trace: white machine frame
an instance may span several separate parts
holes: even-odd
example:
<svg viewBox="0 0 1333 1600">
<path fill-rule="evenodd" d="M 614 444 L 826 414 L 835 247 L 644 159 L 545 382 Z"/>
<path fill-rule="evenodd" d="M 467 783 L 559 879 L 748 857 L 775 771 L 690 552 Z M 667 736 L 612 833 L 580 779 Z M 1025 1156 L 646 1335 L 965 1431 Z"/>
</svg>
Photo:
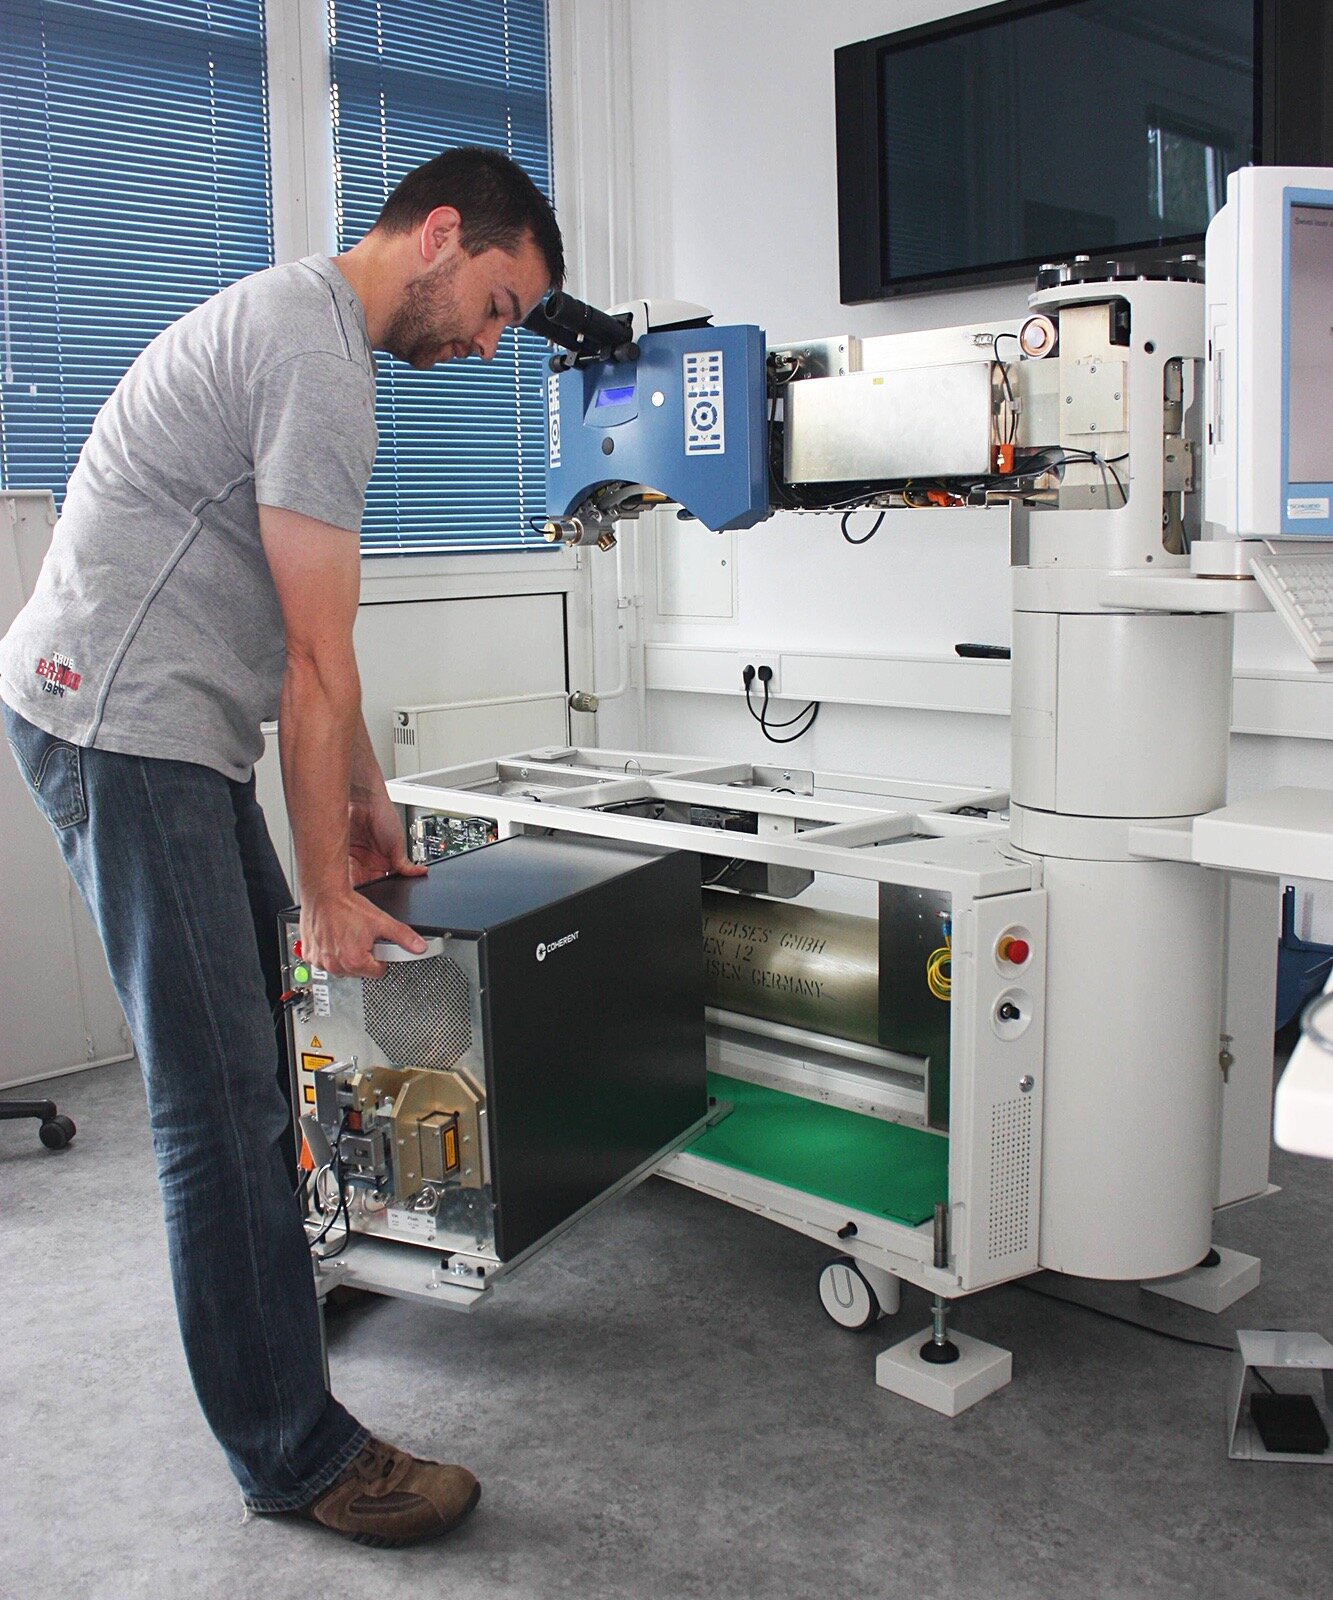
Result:
<svg viewBox="0 0 1333 1600">
<path fill-rule="evenodd" d="M 726 856 L 859 880 L 948 892 L 953 903 L 948 1264 L 936 1265 L 933 1224 L 911 1227 L 847 1208 L 680 1153 L 661 1169 L 667 1176 L 773 1218 L 900 1279 L 946 1297 L 963 1295 L 1031 1273 L 1038 1265 L 1045 896 L 1033 865 L 1004 854 L 1005 823 L 957 814 L 959 808 L 1004 809 L 1003 793 L 838 774 L 807 774 L 813 794 L 786 793 L 793 771 L 699 761 L 634 752 L 551 750 L 391 781 L 389 796 L 415 810 L 490 818 L 502 838 L 529 829 L 562 831 L 718 854 L 720 834 L 712 828 L 592 809 L 654 799 L 757 812 L 758 833 L 726 833 Z M 831 1060 L 838 1042 L 773 1025 L 739 1040 L 728 1015 L 710 1015 L 710 1056 L 719 1070 L 872 1115 L 924 1124 L 925 1093 L 874 1076 L 856 1062 Z M 1020 969 L 998 959 L 999 939 L 1017 927 L 1031 940 L 1031 953 Z M 1000 1022 L 998 1008 L 1016 993 L 1023 997 L 1020 1022 Z M 997 1139 L 1010 1159 L 996 1163 Z"/>
<path fill-rule="evenodd" d="M 597 808 L 655 800 L 755 812 L 757 832 L 725 834 L 727 857 L 799 869 L 871 886 L 884 883 L 947 891 L 953 898 L 948 1219 L 942 1236 L 931 1222 L 911 1228 L 681 1151 L 661 1166 L 662 1175 L 817 1240 L 854 1264 L 837 1283 L 821 1284 L 826 1310 L 849 1327 L 897 1310 L 903 1280 L 947 1301 L 1024 1276 L 1041 1267 L 1040 1238 L 1047 900 L 1040 865 L 1010 846 L 1008 796 L 1000 791 L 618 750 L 548 748 L 392 781 L 389 794 L 410 810 L 490 819 L 500 838 L 536 828 L 719 853 L 716 829 Z M 871 1115 L 924 1124 L 926 1091 L 838 1055 L 842 1041 L 710 1010 L 709 1063 L 717 1071 Z M 1221 1204 L 1251 1197 L 1267 1188 L 1269 1094 L 1260 1040 L 1237 1043 L 1233 1102 L 1224 1102 Z M 916 1359 L 919 1337 L 880 1357 L 879 1382 L 951 1416 L 1009 1380 L 1010 1353 L 954 1333 L 962 1357 L 953 1367 L 930 1370 Z M 1215 1302 L 1200 1302 L 1197 1284 L 1160 1284 L 1160 1291 L 1218 1309 L 1257 1283 L 1258 1262 L 1230 1255 L 1213 1277 Z M 1017 927 L 1031 944 L 1021 969 L 999 958 L 999 941 Z M 998 1015 L 1006 1000 L 1019 1005 L 1021 1022 L 1005 1024 Z M 1246 915 L 1273 908 L 1247 899 Z"/>
</svg>

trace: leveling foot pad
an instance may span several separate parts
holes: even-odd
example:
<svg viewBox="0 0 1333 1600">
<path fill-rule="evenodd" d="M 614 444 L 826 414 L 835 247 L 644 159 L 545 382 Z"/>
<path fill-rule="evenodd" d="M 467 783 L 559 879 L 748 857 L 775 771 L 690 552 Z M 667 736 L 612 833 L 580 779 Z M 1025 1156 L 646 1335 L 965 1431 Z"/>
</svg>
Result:
<svg viewBox="0 0 1333 1600">
<path fill-rule="evenodd" d="M 1257 1286 L 1261 1275 L 1261 1258 L 1216 1246 L 1204 1261 L 1194 1268 L 1167 1278 L 1142 1281 L 1142 1290 L 1215 1314 L 1225 1310 Z"/>
<path fill-rule="evenodd" d="M 715 1099 L 731 1103 L 732 1113 L 703 1132 L 688 1148 L 691 1154 L 856 1210 L 916 1227 L 932 1217 L 936 1203 L 947 1201 L 948 1140 L 937 1134 L 860 1114 L 723 1075 L 709 1073 L 708 1092 Z"/>
<path fill-rule="evenodd" d="M 1012 1353 L 951 1329 L 947 1339 L 958 1351 L 958 1359 L 944 1365 L 926 1360 L 921 1352 L 932 1344 L 932 1331 L 926 1328 L 881 1353 L 876 1360 L 876 1385 L 949 1416 L 955 1416 L 1008 1383 L 1012 1376 Z"/>
</svg>

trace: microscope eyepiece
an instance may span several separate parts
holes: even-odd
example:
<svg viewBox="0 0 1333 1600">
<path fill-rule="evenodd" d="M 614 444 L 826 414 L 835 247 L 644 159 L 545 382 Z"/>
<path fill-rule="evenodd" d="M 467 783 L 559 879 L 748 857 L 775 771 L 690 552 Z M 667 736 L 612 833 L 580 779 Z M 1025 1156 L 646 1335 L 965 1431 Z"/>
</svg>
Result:
<svg viewBox="0 0 1333 1600">
<path fill-rule="evenodd" d="M 628 316 L 612 316 L 572 296 L 556 290 L 531 312 L 524 324 L 530 331 L 587 359 L 633 359 L 637 352 L 633 344 L 632 318 Z"/>
</svg>

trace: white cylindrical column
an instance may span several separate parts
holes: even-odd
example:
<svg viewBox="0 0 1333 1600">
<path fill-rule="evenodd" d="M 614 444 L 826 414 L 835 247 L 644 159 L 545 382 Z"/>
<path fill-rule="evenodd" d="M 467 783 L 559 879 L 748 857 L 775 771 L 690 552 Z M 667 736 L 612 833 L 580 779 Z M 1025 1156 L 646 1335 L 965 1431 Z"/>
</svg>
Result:
<svg viewBox="0 0 1333 1600">
<path fill-rule="evenodd" d="M 1192 866 L 1173 863 L 1046 858 L 1042 863 L 1049 899 L 1040 1263 L 1046 1269 L 1110 1280 L 1165 1276 L 1197 1265 L 1209 1248 L 1216 1179 L 1221 1082 L 1219 1051 L 1223 879 Z"/>
<path fill-rule="evenodd" d="M 1025 808 L 1086 817 L 1150 818 L 1198 814 L 1225 803 L 1230 715 L 1232 620 L 1229 616 L 1122 613 L 1062 614 L 1017 610 L 1014 617 L 1012 799 Z"/>
</svg>

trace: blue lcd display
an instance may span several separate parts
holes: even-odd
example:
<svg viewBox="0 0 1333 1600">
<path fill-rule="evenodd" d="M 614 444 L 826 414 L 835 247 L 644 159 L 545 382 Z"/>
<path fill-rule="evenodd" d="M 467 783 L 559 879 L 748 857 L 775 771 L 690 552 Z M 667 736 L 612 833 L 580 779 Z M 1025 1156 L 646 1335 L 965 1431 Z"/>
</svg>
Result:
<svg viewBox="0 0 1333 1600">
<path fill-rule="evenodd" d="M 620 387 L 610 387 L 602 389 L 596 394 L 595 407 L 599 408 L 622 405 L 633 402 L 636 388 L 632 385 Z"/>
</svg>

